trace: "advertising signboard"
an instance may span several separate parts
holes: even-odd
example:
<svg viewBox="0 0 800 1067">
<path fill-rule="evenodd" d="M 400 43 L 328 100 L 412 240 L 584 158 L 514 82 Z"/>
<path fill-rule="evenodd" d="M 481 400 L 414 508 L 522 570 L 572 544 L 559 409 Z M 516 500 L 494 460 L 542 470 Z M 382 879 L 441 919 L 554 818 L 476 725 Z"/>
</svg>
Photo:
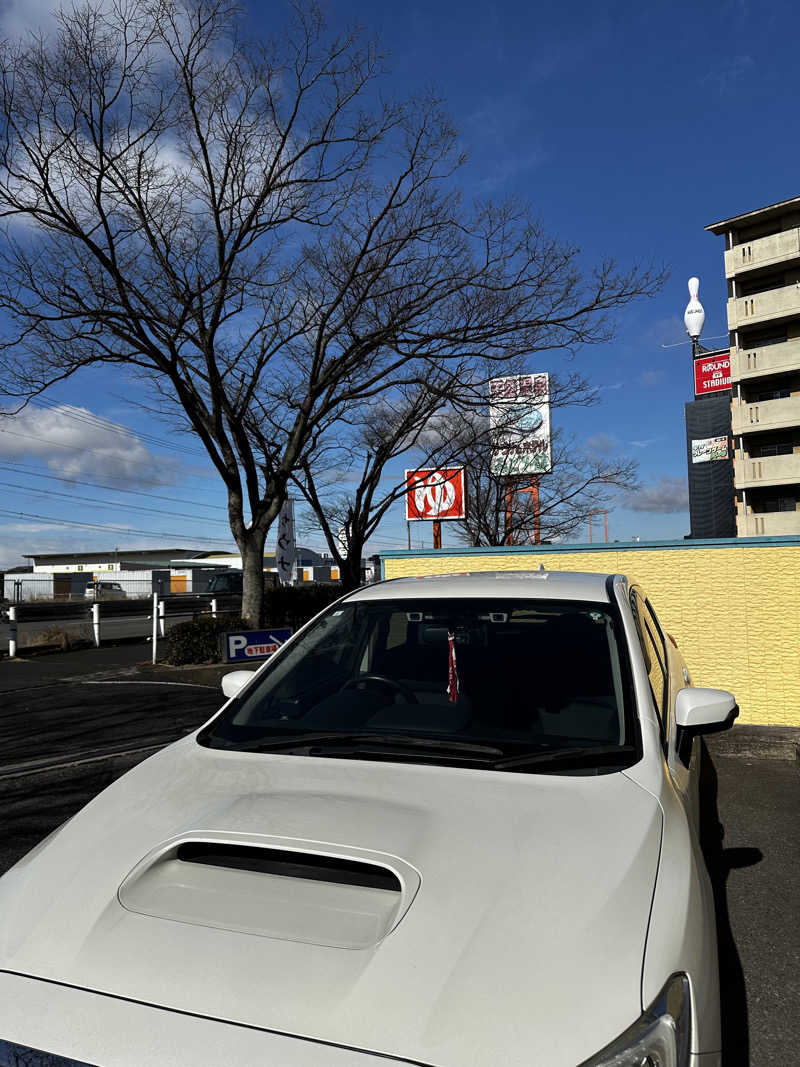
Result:
<svg viewBox="0 0 800 1067">
<path fill-rule="evenodd" d="M 292 628 L 271 629 L 273 630 L 228 632 L 223 635 L 223 653 L 227 662 L 232 663 L 266 659 L 279 649 L 292 634 Z"/>
<path fill-rule="evenodd" d="M 284 502 L 279 516 L 275 558 L 280 583 L 283 585 L 291 583 L 296 553 L 294 522 L 293 501 L 288 499 Z"/>
<path fill-rule="evenodd" d="M 691 443 L 692 459 L 692 464 L 728 459 L 729 449 L 728 436 L 721 436 L 703 439 L 693 439 Z"/>
<path fill-rule="evenodd" d="M 466 515 L 466 501 L 464 467 L 447 467 L 445 468 L 425 468 L 413 470 L 406 470 L 406 521 L 432 520 L 436 521 L 464 519 Z"/>
<path fill-rule="evenodd" d="M 490 397 L 489 417 L 492 446 L 491 470 L 493 475 L 502 477 L 546 473 L 552 469 L 551 446 L 549 376 L 546 372 L 497 378 L 489 381 Z"/>
<path fill-rule="evenodd" d="M 697 397 L 724 390 L 731 389 L 730 351 L 725 350 L 719 352 L 707 353 L 694 360 L 695 393 Z"/>
</svg>

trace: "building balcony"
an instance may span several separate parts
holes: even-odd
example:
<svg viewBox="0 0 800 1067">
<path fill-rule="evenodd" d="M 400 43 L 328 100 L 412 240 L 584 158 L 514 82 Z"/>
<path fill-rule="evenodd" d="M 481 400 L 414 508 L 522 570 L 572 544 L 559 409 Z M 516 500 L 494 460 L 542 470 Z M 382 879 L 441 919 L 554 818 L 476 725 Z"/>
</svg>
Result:
<svg viewBox="0 0 800 1067">
<path fill-rule="evenodd" d="M 730 278 L 758 268 L 773 266 L 800 256 L 800 229 L 795 228 L 738 245 L 725 252 L 725 267 L 726 277 Z"/>
<path fill-rule="evenodd" d="M 728 330 L 734 330 L 761 323 L 800 314 L 800 283 L 798 283 L 751 295 L 729 299 L 727 303 Z"/>
<path fill-rule="evenodd" d="M 735 483 L 737 489 L 746 489 L 793 484 L 800 484 L 800 453 L 794 454 L 755 458 L 736 458 L 734 463 Z"/>
<path fill-rule="evenodd" d="M 747 515 L 737 514 L 737 536 L 741 537 L 760 536 L 772 536 L 795 535 L 800 534 L 800 512 L 766 512 L 757 514 L 749 513 Z"/>
<path fill-rule="evenodd" d="M 800 371 L 800 337 L 781 343 L 739 350 L 733 349 L 731 353 L 731 374 L 732 382 L 747 380 L 769 375 L 793 371 Z"/>
<path fill-rule="evenodd" d="M 732 407 L 732 433 L 736 436 L 772 430 L 777 430 L 800 426 L 800 395 L 786 398 L 738 405 L 734 400 Z"/>
</svg>

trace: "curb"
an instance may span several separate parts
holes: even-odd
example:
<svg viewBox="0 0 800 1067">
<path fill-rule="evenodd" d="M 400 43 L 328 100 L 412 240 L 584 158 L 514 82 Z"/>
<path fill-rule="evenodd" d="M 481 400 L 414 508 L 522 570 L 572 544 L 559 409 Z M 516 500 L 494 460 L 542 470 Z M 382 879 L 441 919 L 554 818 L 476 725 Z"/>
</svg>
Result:
<svg viewBox="0 0 800 1067">
<path fill-rule="evenodd" d="M 800 757 L 800 728 L 775 726 L 735 725 L 732 729 L 724 733 L 708 735 L 704 740 L 712 756 L 788 761 L 797 761 Z"/>
<path fill-rule="evenodd" d="M 223 676 L 237 669 L 235 664 L 213 664 L 191 665 L 177 667 L 164 664 L 137 666 L 129 680 L 156 681 L 201 685 L 219 689 L 221 685 L 221 680 Z M 121 681 L 124 676 L 120 675 Z"/>
</svg>

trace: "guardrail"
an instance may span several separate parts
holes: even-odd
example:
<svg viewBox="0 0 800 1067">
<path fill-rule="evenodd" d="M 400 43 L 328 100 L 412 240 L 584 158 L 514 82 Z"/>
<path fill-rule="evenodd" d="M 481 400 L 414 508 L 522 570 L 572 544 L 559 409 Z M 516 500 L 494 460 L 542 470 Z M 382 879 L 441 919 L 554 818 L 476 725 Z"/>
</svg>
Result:
<svg viewBox="0 0 800 1067">
<path fill-rule="evenodd" d="M 11 605 L 0 612 L 0 617 L 8 621 L 8 658 L 15 658 L 19 645 L 19 625 L 29 623 L 88 622 L 91 626 L 94 647 L 101 647 L 103 622 L 134 618 L 151 623 L 151 634 L 147 639 L 153 644 L 153 662 L 156 661 L 158 640 L 166 636 L 167 620 L 192 619 L 202 615 L 241 614 L 241 597 L 234 594 L 219 595 L 203 594 L 170 594 L 163 596 L 153 592 L 151 599 L 121 600 L 102 599 L 95 601 L 46 603 L 31 601 Z"/>
</svg>

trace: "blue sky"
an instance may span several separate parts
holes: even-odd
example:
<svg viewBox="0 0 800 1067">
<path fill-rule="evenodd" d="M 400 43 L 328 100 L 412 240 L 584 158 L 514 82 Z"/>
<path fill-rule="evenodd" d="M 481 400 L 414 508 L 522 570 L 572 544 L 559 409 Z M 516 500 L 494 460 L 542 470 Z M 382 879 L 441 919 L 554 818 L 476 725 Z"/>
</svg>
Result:
<svg viewBox="0 0 800 1067">
<path fill-rule="evenodd" d="M 599 387 L 600 402 L 592 409 L 559 412 L 557 424 L 583 442 L 590 439 L 638 459 L 643 490 L 637 499 L 640 510 L 618 504 L 609 516 L 610 536 L 615 539 L 681 537 L 688 532 L 688 515 L 682 503 L 686 474 L 683 404 L 693 396 L 689 347 L 661 348 L 685 340 L 682 318 L 690 274 L 700 276 L 708 347 L 725 344 L 725 307 L 722 241 L 702 230 L 709 222 L 798 194 L 797 57 L 800 11 L 788 3 L 586 3 L 395 3 L 331 0 L 326 9 L 334 27 L 357 21 L 379 36 L 390 55 L 388 84 L 400 96 L 433 86 L 447 102 L 470 158 L 460 178 L 467 196 L 523 196 L 552 233 L 580 246 L 586 266 L 610 254 L 623 266 L 637 262 L 664 264 L 672 274 L 659 296 L 623 311 L 614 343 L 580 351 L 573 364 Z M 169 439 L 165 427 L 129 405 L 130 384 L 106 371 L 93 373 L 53 391 L 51 397 L 157 438 L 139 441 L 40 411 L 18 426 L 18 436 L 0 435 L 0 464 L 12 459 L 27 471 L 0 469 L 2 509 L 16 515 L 0 514 L 0 565 L 19 562 L 22 551 L 172 544 L 166 532 L 226 543 L 224 497 L 194 441 Z M 35 478 L 34 472 L 64 473 L 77 481 L 120 483 L 168 498 L 132 496 Z M 0 19 L 11 32 L 38 19 L 49 5 L 0 5 Z M 283 16 L 281 3 L 251 4 L 248 17 L 254 34 L 264 34 Z M 152 536 L 85 530 L 36 521 L 34 514 L 153 532 Z M 377 537 L 375 548 L 406 543 L 400 502 Z M 87 497 L 141 506 L 116 510 L 89 503 Z M 561 360 L 542 358 L 535 367 L 558 371 Z M 33 495 L 32 485 L 66 494 Z M 430 544 L 430 527 L 414 533 Z M 34 440 L 45 426 L 49 444 Z M 189 515 L 215 518 L 213 526 Z"/>
</svg>

